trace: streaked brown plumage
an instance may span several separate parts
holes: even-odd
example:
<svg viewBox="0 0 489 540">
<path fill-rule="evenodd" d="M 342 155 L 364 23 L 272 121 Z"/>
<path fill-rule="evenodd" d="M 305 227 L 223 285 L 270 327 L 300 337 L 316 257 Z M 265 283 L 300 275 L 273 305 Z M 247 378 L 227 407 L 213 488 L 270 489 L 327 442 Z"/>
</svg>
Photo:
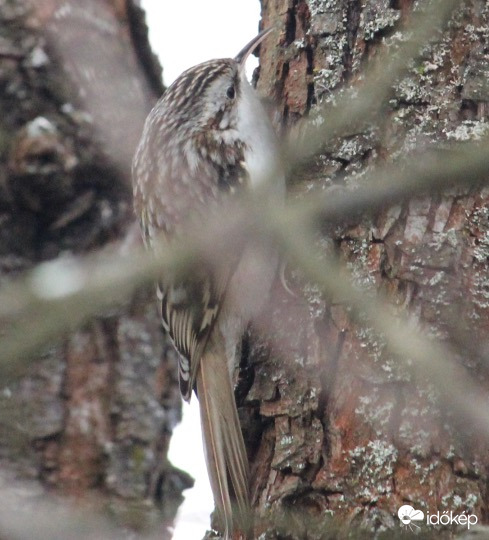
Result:
<svg viewBox="0 0 489 540">
<path fill-rule="evenodd" d="M 134 203 L 146 244 L 150 249 L 157 234 L 163 231 L 170 239 L 186 237 L 189 220 L 205 224 L 214 211 L 231 194 L 243 189 L 252 189 L 274 174 L 277 186 L 276 193 L 282 193 L 283 183 L 275 134 L 257 96 L 246 80 L 243 67 L 246 57 L 269 32 L 258 35 L 235 59 L 212 60 L 186 70 L 170 87 L 148 116 L 133 164 Z M 179 377 L 182 396 L 189 401 L 193 389 L 198 395 L 208 471 L 215 500 L 223 525 L 226 540 L 239 531 L 248 538 L 250 509 L 248 462 L 235 404 L 232 381 L 236 352 L 244 328 L 265 303 L 276 268 L 275 256 L 253 245 L 228 260 L 220 262 L 215 273 L 204 267 L 192 269 L 191 276 L 162 275 L 158 288 L 162 320 L 179 354 Z"/>
</svg>

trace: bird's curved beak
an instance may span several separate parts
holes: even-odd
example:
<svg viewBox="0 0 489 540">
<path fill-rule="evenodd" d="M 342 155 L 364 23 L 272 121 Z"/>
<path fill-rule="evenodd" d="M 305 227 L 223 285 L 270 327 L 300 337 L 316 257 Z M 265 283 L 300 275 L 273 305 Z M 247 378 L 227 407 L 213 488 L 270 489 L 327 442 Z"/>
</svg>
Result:
<svg viewBox="0 0 489 540">
<path fill-rule="evenodd" d="M 235 60 L 239 65 L 239 69 L 241 72 L 244 68 L 246 61 L 249 56 L 258 46 L 275 28 L 272 26 L 262 31 L 256 36 L 236 55 Z"/>
</svg>

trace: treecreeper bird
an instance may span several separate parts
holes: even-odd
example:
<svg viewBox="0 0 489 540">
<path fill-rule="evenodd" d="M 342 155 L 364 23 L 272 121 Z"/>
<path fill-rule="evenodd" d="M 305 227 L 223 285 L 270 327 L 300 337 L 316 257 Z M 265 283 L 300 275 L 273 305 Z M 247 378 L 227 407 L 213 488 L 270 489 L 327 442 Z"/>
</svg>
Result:
<svg viewBox="0 0 489 540">
<path fill-rule="evenodd" d="M 269 182 L 274 197 L 283 197 L 284 181 L 277 138 L 268 116 L 257 94 L 247 81 L 244 68 L 246 59 L 269 33 L 269 29 L 256 36 L 235 58 L 210 60 L 187 70 L 169 87 L 148 116 L 133 163 L 133 183 L 135 211 L 140 221 L 144 242 L 149 249 L 154 248 L 156 237 L 161 233 L 171 240 L 187 238 L 192 230 L 188 223 L 205 228 L 206 223 L 230 200 L 247 190 L 260 189 Z M 189 401 L 193 390 L 198 396 L 208 473 L 224 538 L 250 538 L 250 516 L 249 467 L 234 395 L 233 378 L 243 333 L 247 325 L 263 308 L 266 303 L 277 266 L 277 255 L 259 243 L 249 241 L 239 252 L 218 262 L 215 272 L 200 264 L 179 276 L 173 273 L 161 277 L 157 290 L 163 324 L 179 354 L 179 382 L 183 398 Z"/>
</svg>

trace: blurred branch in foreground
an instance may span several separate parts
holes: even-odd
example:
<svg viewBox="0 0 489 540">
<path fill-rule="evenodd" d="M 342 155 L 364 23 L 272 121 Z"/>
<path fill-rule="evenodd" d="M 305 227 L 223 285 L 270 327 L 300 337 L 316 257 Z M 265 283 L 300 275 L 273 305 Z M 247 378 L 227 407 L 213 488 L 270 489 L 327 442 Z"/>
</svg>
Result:
<svg viewBox="0 0 489 540">
<path fill-rule="evenodd" d="M 159 255 L 153 258 L 137 248 L 107 250 L 92 257 L 60 259 L 40 265 L 19 280 L 5 283 L 0 292 L 0 321 L 5 322 L 1 346 L 0 378 L 15 377 L 25 372 L 32 364 L 30 356 L 85 322 L 91 317 L 128 300 L 132 292 L 141 285 L 151 283 L 163 271 L 183 272 L 196 265 L 208 263 L 209 254 L 225 256 L 227 249 L 240 249 L 246 239 L 272 239 L 328 297 L 346 304 L 346 312 L 363 327 L 371 327 L 406 374 L 408 382 L 431 382 L 437 397 L 469 425 L 477 426 L 484 444 L 489 434 L 487 396 L 462 365 L 467 358 L 457 358 L 450 346 L 425 336 L 397 313 L 412 306 L 407 303 L 397 310 L 370 291 L 360 290 L 342 264 L 333 256 L 325 257 L 313 240 L 318 222 L 339 224 L 361 215 L 374 215 L 389 205 L 428 193 L 450 192 L 462 188 L 466 191 L 483 183 L 489 172 L 488 139 L 476 143 L 448 147 L 421 155 L 405 154 L 405 160 L 389 167 L 371 167 L 355 179 L 351 170 L 344 176 L 354 187 L 305 195 L 283 208 L 266 206 L 260 196 L 244 201 L 238 212 L 232 208 L 225 217 L 200 231 L 193 244 L 173 245 L 162 244 Z M 389 384 L 400 396 L 394 407 L 400 427 L 393 437 L 389 431 L 371 433 L 367 444 L 351 435 L 342 447 L 334 423 L 324 410 L 335 405 L 332 388 L 337 374 L 333 368 L 331 378 L 315 396 L 317 403 L 297 418 L 272 392 L 262 411 L 266 425 L 275 430 L 268 443 L 276 448 L 286 440 L 298 446 L 297 426 L 303 419 L 305 429 L 318 435 L 317 440 L 305 439 L 307 458 L 298 457 L 296 469 L 279 461 L 280 449 L 273 457 L 270 479 L 282 476 L 286 479 L 279 494 L 263 489 L 266 505 L 290 494 L 309 491 L 309 481 L 320 512 L 344 497 L 348 506 L 352 484 L 361 506 L 350 505 L 353 510 L 378 507 L 392 520 L 395 496 L 404 497 L 406 493 L 418 500 L 414 487 L 399 488 L 394 497 L 390 489 L 409 466 L 434 470 L 436 466 L 406 438 L 404 440 L 398 407 L 410 415 L 409 392 L 414 401 L 419 395 L 409 383 L 401 392 L 398 380 Z M 454 0 L 436 0 L 424 3 L 418 2 L 407 20 L 412 24 L 403 32 L 395 32 L 384 39 L 365 74 L 357 78 L 358 86 L 332 95 L 331 101 L 322 107 L 318 117 L 307 120 L 300 142 L 289 143 L 294 161 L 313 155 L 338 136 L 358 131 L 380 120 L 392 87 L 405 72 L 425 44 L 435 42 L 453 9 L 461 3 Z M 15 513 L 6 503 L 0 521 L 9 526 L 8 535 L 28 538 L 35 529 L 40 537 L 55 538 L 57 533 L 36 513 L 30 521 L 30 512 Z M 379 480 L 371 472 L 386 455 L 387 493 L 393 502 L 383 506 L 374 492 L 357 488 L 355 473 L 361 470 L 359 457 L 373 456 L 373 464 L 363 476 Z M 453 479 L 466 482 L 465 493 L 472 493 L 471 476 L 479 464 L 468 458 L 469 466 L 453 462 Z M 439 457 L 442 480 L 447 478 L 446 469 L 452 466 L 449 455 L 439 450 L 439 439 L 426 437 Z M 343 469 L 331 480 L 328 474 L 335 468 L 328 469 L 336 456 L 319 457 L 331 451 L 341 455 Z M 93 536 L 112 537 L 112 529 L 95 523 Z M 350 393 L 356 392 L 360 402 L 373 386 L 358 384 Z M 77 525 L 68 525 L 62 536 L 78 538 Z M 421 425 L 413 421 L 413 439 L 421 440 Z M 344 470 L 349 467 L 351 484 L 341 485 Z M 459 455 L 451 446 L 455 438 L 450 435 L 444 439 L 452 454 Z M 324 466 L 324 484 L 312 476 Z M 295 397 L 294 383 L 289 385 L 289 406 Z M 318 427 L 314 433 L 307 424 L 311 416 Z M 393 478 L 392 462 L 402 474 Z M 352 533 L 356 527 L 347 517 L 346 522 Z M 321 447 L 316 457 L 312 457 L 314 445 Z M 320 385 L 307 389 L 311 397 Z M 299 520 L 307 521 L 310 515 L 305 511 Z M 346 370 L 357 360 L 351 353 L 351 364 L 346 363 Z M 359 414 L 362 429 L 368 422 Z M 444 417 L 439 420 L 444 429 L 447 423 Z M 302 478 L 299 467 L 303 465 L 306 472 Z M 319 500 L 331 497 L 323 507 Z M 439 410 L 436 403 L 433 407 L 435 417 Z M 324 359 L 325 371 L 331 366 Z M 43 508 L 43 515 L 54 515 Z M 402 455 L 402 443 L 408 448 Z M 434 474 L 428 482 L 437 482 Z M 440 493 L 437 485 L 432 491 Z"/>
<path fill-rule="evenodd" d="M 440 388 L 452 406 L 478 424 L 489 438 L 489 421 L 486 412 L 486 401 L 462 368 L 458 367 L 447 347 L 424 338 L 401 319 L 396 321 L 386 303 L 372 298 L 355 289 L 339 265 L 333 261 L 317 260 L 311 240 L 314 231 L 301 228 L 303 223 L 309 222 L 320 213 L 323 219 L 340 222 L 345 214 L 353 211 L 368 212 L 380 208 L 383 204 L 428 191 L 442 190 L 448 181 L 454 186 L 469 186 L 481 183 L 481 177 L 489 172 L 486 141 L 456 149 L 443 162 L 430 156 L 408 170 L 372 171 L 371 176 L 377 179 L 373 185 L 318 201 L 317 195 L 306 196 L 297 203 L 291 203 L 284 209 L 267 204 L 266 209 L 259 199 L 253 197 L 237 210 L 232 209 L 197 236 L 192 244 L 163 245 L 156 257 L 144 253 L 139 248 L 124 255 L 119 253 L 70 261 L 59 260 L 40 265 L 21 281 L 4 288 L 0 295 L 0 315 L 4 318 L 20 318 L 20 323 L 14 332 L 2 340 L 3 361 L 0 370 L 2 378 L 28 366 L 28 355 L 69 329 L 78 326 L 89 317 L 129 297 L 138 286 L 152 281 L 164 271 L 184 271 L 197 261 L 201 264 L 219 245 L 218 261 L 229 248 L 237 249 L 254 234 L 258 239 L 271 230 L 286 255 L 292 257 L 295 263 L 306 271 L 308 277 L 322 286 L 327 294 L 338 293 L 341 299 L 354 308 L 354 315 L 365 314 L 377 331 L 385 335 L 390 348 L 404 360 L 413 359 L 412 368 L 417 375 L 445 382 Z M 463 397 L 469 394 L 474 396 L 470 404 Z"/>
<path fill-rule="evenodd" d="M 0 318 L 31 318 L 31 323 L 21 323 L 18 337 L 14 332 L 3 338 L 2 350 L 3 364 L 0 368 L 1 373 L 6 377 L 10 359 L 24 357 L 46 343 L 49 339 L 77 326 L 88 317 L 115 303 L 126 300 L 138 286 L 152 281 L 165 269 L 179 270 L 187 267 L 203 250 L 200 246 L 212 243 L 207 233 L 201 231 L 201 237 L 192 244 L 170 246 L 163 244 L 160 255 L 156 258 L 149 256 L 140 246 L 125 254 L 122 249 L 78 259 L 68 258 L 41 264 L 24 279 L 14 282 L 0 292 Z M 286 209 L 280 210 L 287 219 L 288 227 L 320 218 L 333 222 L 339 222 L 361 212 L 374 213 L 386 205 L 395 203 L 430 192 L 438 192 L 451 187 L 467 187 L 479 185 L 489 172 L 489 141 L 485 139 L 479 142 L 457 146 L 438 152 L 426 154 L 420 158 L 413 156 L 404 166 L 377 168 L 364 177 L 362 185 L 354 190 L 331 194 L 317 193 L 303 196 L 300 201 L 288 203 Z M 214 224 L 208 228 L 225 242 L 221 226 Z M 240 227 L 230 213 L 229 223 L 234 223 L 235 234 Z M 260 207 L 258 197 L 249 203 L 250 208 Z"/>
<path fill-rule="evenodd" d="M 428 380 L 436 385 L 436 390 L 442 397 L 445 403 L 464 418 L 475 424 L 476 429 L 481 431 L 485 439 L 489 441 L 489 397 L 460 363 L 449 347 L 436 340 L 427 338 L 419 327 L 380 296 L 367 296 L 352 284 L 352 278 L 338 260 L 317 256 L 317 249 L 311 239 L 314 235 L 314 231 L 296 225 L 291 228 L 286 227 L 289 220 L 277 212 L 271 219 L 263 222 L 265 227 L 272 225 L 275 237 L 279 239 L 284 249 L 298 267 L 302 268 L 310 280 L 319 285 L 327 296 L 352 308 L 350 314 L 355 320 L 363 325 L 369 322 L 380 337 L 384 339 L 390 352 L 400 359 L 407 370 L 412 372 L 418 380 Z"/>
<path fill-rule="evenodd" d="M 4 291 L 4 310 L 18 313 L 23 303 L 29 303 L 29 317 L 37 322 L 33 324 L 25 322 L 3 342 L 3 360 L 8 366 L 10 358 L 24 356 L 36 351 L 43 343 L 55 336 L 78 325 L 91 314 L 99 312 L 102 306 L 110 304 L 116 299 L 125 298 L 140 284 L 149 280 L 165 267 L 165 260 L 151 261 L 145 256 L 137 257 L 139 263 L 135 269 L 128 260 L 126 266 L 122 257 L 117 254 L 112 261 L 102 264 L 100 273 L 90 264 L 75 270 L 70 263 L 47 263 L 32 274 L 33 282 L 27 282 L 14 289 Z M 307 147 L 292 154 L 297 159 L 315 153 L 327 139 L 338 136 L 341 129 L 351 125 L 359 118 L 365 118 L 382 104 L 395 80 L 419 50 L 420 46 L 439 28 L 443 25 L 457 4 L 458 0 L 436 0 L 426 9 L 419 9 L 405 33 L 407 38 L 390 61 L 388 70 L 384 61 L 380 61 L 366 74 L 366 82 L 353 99 L 351 95 L 345 96 L 346 104 L 337 103 L 332 111 L 327 106 L 321 113 L 320 129 L 316 129 L 318 122 L 308 120 L 306 125 L 313 129 L 313 133 L 306 131 L 302 140 L 307 141 Z M 331 213 L 347 210 L 350 201 L 360 201 L 358 210 L 370 211 L 375 204 L 382 205 L 387 198 L 393 198 L 400 195 L 400 190 L 405 187 L 405 197 L 419 189 L 421 184 L 436 189 L 436 179 L 443 180 L 443 175 L 436 175 L 438 164 L 432 164 L 423 172 L 430 176 L 431 181 L 425 182 L 422 172 L 418 176 L 407 171 L 404 182 L 395 182 L 388 172 L 384 177 L 385 183 L 380 182 L 377 193 L 370 184 L 353 197 L 349 194 L 339 200 L 328 196 L 328 205 Z M 51 298 L 44 298 L 35 280 L 41 283 L 50 273 L 49 280 L 55 280 L 60 287 L 68 280 L 67 288 L 68 294 L 54 290 Z M 461 171 L 462 160 L 450 164 L 458 166 L 454 176 L 464 173 L 464 181 L 476 181 L 468 177 L 468 170 Z M 475 148 L 472 154 L 468 154 L 464 159 L 469 160 L 480 155 Z M 418 184 L 409 186 L 409 178 L 419 178 Z M 314 196 L 313 206 L 318 204 L 318 198 Z M 63 300 L 59 303 L 55 296 L 62 296 Z M 379 171 L 373 171 L 372 177 L 376 177 Z M 474 162 L 482 166 L 482 159 Z M 146 269 L 146 264 L 152 267 L 152 271 Z M 386 51 L 384 60 L 390 57 Z M 293 144 L 297 149 L 297 141 Z M 169 260 L 174 260 L 169 254 Z"/>
<path fill-rule="evenodd" d="M 454 188 L 469 188 L 486 184 L 489 172 L 489 137 L 482 140 L 465 144 L 445 146 L 441 149 L 433 149 L 420 155 L 416 152 L 394 165 L 387 165 L 383 167 L 376 167 L 363 175 L 360 183 L 352 190 L 345 188 L 343 194 L 322 192 L 304 196 L 302 200 L 290 206 L 289 215 L 306 221 L 320 217 L 331 222 L 338 222 L 361 213 L 374 214 L 387 206 L 428 194 L 437 193 Z"/>
</svg>

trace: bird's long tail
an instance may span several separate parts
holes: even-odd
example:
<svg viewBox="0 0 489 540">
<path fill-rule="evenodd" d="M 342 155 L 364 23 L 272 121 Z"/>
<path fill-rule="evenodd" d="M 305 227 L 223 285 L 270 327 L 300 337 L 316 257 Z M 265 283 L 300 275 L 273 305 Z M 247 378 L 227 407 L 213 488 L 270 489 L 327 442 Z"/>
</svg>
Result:
<svg viewBox="0 0 489 540">
<path fill-rule="evenodd" d="M 250 539 L 251 519 L 249 496 L 249 471 L 248 460 L 238 417 L 234 395 L 225 356 L 209 342 L 207 349 L 201 359 L 198 373 L 196 378 L 206 461 L 209 476 L 215 502 L 225 529 L 224 536 L 226 540 L 237 537 L 238 530 L 242 538 Z"/>
</svg>

